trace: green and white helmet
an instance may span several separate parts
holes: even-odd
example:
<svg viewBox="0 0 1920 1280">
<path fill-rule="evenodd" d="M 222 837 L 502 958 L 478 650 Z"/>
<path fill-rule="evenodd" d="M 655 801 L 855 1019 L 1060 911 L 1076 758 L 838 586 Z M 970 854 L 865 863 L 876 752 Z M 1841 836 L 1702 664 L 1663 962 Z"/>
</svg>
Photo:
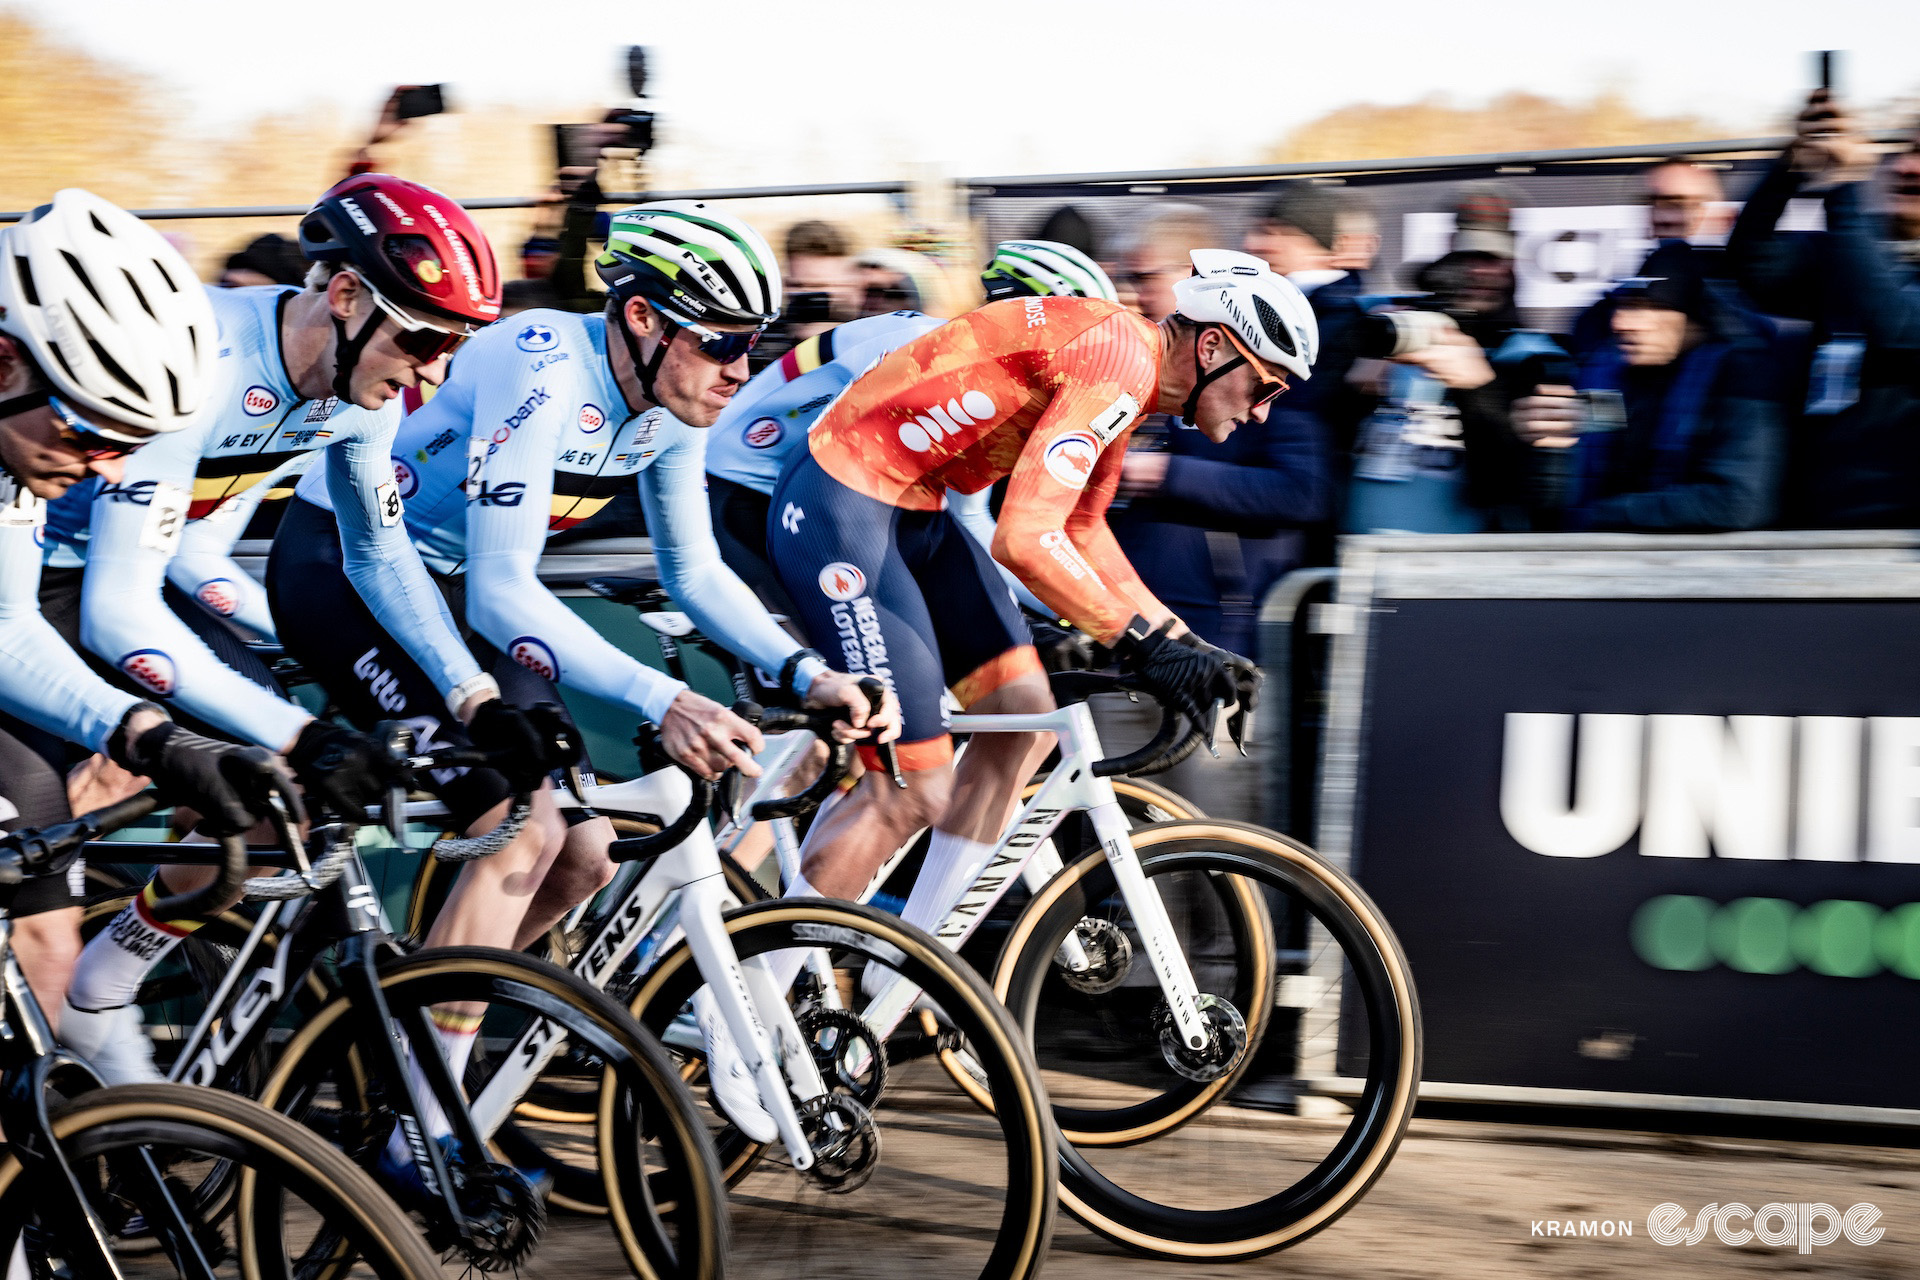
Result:
<svg viewBox="0 0 1920 1280">
<path fill-rule="evenodd" d="M 782 300 L 782 282 L 776 259 L 764 238 L 744 221 L 704 202 L 674 201 L 632 207 L 612 214 L 603 253 L 596 260 L 596 269 L 611 294 L 623 300 L 638 295 L 678 324 L 765 325 L 778 317 Z"/>
<path fill-rule="evenodd" d="M 981 272 L 988 301 L 1025 296 L 1075 296 L 1117 301 L 1116 291 L 1102 268 L 1083 252 L 1067 244 L 1052 241 L 1034 240 L 1030 241 L 1005 241 L 996 245 L 993 258 Z"/>
</svg>

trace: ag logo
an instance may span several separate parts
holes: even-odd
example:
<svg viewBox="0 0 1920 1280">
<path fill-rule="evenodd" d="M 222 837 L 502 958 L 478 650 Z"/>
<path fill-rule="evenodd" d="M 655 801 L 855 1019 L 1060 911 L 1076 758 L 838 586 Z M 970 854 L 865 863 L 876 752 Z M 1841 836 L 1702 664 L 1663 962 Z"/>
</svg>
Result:
<svg viewBox="0 0 1920 1280">
<path fill-rule="evenodd" d="M 222 616 L 231 617 L 236 611 L 238 602 L 235 584 L 227 578 L 215 578 L 202 583 L 195 592 L 196 598 Z"/>
<path fill-rule="evenodd" d="M 743 434 L 743 440 L 751 448 L 764 450 L 779 444 L 785 434 L 780 422 L 770 417 L 764 417 L 756 420 L 749 425 Z"/>
<path fill-rule="evenodd" d="M 558 681 L 560 672 L 558 661 L 550 647 L 536 637 L 525 635 L 513 639 L 509 647 L 509 656 L 517 663 L 552 681 Z"/>
<path fill-rule="evenodd" d="M 855 566 L 846 562 L 834 562 L 827 565 L 819 572 L 818 583 L 821 590 L 829 599 L 840 602 L 850 601 L 863 594 L 866 584 L 864 574 Z"/>
<path fill-rule="evenodd" d="M 394 456 L 391 460 L 393 466 L 394 480 L 398 487 L 399 496 L 403 500 L 410 500 L 418 490 L 419 476 L 407 462 Z"/>
<path fill-rule="evenodd" d="M 262 416 L 272 412 L 278 405 L 277 395 L 269 388 L 257 384 L 248 387 L 243 395 L 242 406 L 246 415 L 254 417 Z"/>
<path fill-rule="evenodd" d="M 148 691 L 159 696 L 170 696 L 177 686 L 176 666 L 168 654 L 156 649 L 144 649 L 127 653 L 119 662 L 120 669 Z"/>
<path fill-rule="evenodd" d="M 1100 442 L 1090 431 L 1074 431 L 1058 438 L 1048 445 L 1044 454 L 1044 462 L 1049 473 L 1062 484 L 1070 488 L 1079 489 L 1087 484 L 1100 452 Z"/>
<path fill-rule="evenodd" d="M 579 411 L 579 428 L 583 434 L 592 434 L 605 426 L 607 419 L 604 411 L 597 405 L 590 403 L 584 403 Z"/>
<path fill-rule="evenodd" d="M 558 344 L 557 334 L 551 327 L 540 324 L 529 324 L 517 335 L 516 344 L 523 351 L 536 352 L 550 350 Z"/>
</svg>

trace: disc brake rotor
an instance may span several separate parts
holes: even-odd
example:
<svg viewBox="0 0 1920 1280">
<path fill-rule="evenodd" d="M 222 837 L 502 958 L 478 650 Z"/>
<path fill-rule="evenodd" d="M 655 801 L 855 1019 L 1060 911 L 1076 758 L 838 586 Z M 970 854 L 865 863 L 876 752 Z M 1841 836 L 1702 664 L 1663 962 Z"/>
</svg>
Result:
<svg viewBox="0 0 1920 1280">
<path fill-rule="evenodd" d="M 1173 1018 L 1171 1010 L 1163 1001 L 1156 1011 L 1162 1053 L 1171 1068 L 1182 1077 L 1198 1082 L 1207 1082 L 1221 1078 L 1236 1067 L 1246 1051 L 1248 1034 L 1244 1018 L 1232 1004 L 1222 997 L 1208 993 L 1199 996 L 1195 1003 L 1208 1032 L 1207 1045 L 1195 1050 L 1185 1043 Z"/>
</svg>

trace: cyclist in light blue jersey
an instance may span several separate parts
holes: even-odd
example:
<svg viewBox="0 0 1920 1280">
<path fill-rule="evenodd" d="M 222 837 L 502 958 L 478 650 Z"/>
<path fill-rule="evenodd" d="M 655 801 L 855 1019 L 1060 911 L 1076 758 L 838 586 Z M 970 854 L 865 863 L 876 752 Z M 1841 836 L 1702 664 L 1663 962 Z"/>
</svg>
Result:
<svg viewBox="0 0 1920 1280">
<path fill-rule="evenodd" d="M 127 769 L 154 779 L 169 797 L 204 814 L 206 830 L 242 829 L 251 822 L 220 770 L 221 758 L 236 748 L 185 732 L 160 707 L 102 681 L 41 614 L 38 597 L 47 501 L 95 478 L 118 483 L 130 454 L 152 442 L 192 431 L 217 386 L 214 317 L 187 264 L 159 235 L 122 210 L 82 190 L 65 190 L 0 235 L 0 830 L 44 826 L 68 819 L 68 747 L 109 753 Z M 37 879 L 23 886 L 11 905 L 12 945 L 30 984 L 58 1030 L 78 943 L 83 863 L 66 877 Z M 92 340 L 77 347 L 69 338 L 80 331 Z"/>
<path fill-rule="evenodd" d="M 118 481 L 69 498 L 56 530 L 62 555 L 84 554 L 84 569 L 51 568 L 42 587 L 43 605 L 78 594 L 79 639 L 126 684 L 226 733 L 285 754 L 308 794 L 349 813 L 383 794 L 379 752 L 362 734 L 314 717 L 281 695 L 261 663 L 220 619 L 184 594 L 168 607 L 165 582 L 187 526 L 308 453 L 336 499 L 353 587 L 430 673 L 447 715 L 470 721 L 475 739 L 521 741 L 530 730 L 466 648 L 402 524 L 402 503 L 389 459 L 403 390 L 443 379 L 451 350 L 499 313 L 499 280 L 485 236 L 456 203 L 423 186 L 384 175 L 361 175 L 326 192 L 300 224 L 302 249 L 315 265 L 308 287 L 210 290 L 225 382 L 206 417 L 134 457 Z M 142 978 L 191 928 L 136 917 L 103 931 L 85 951 L 69 994 L 65 1038 L 116 1082 L 153 1077 L 149 1050 L 130 1002 Z M 207 880 L 203 869 L 168 867 L 148 894 L 186 891 Z M 539 833 L 524 833 L 524 842 L 538 849 Z"/>
<path fill-rule="evenodd" d="M 532 309 L 482 333 L 462 352 L 446 385 L 405 423 L 395 447 L 394 467 L 411 534 L 510 700 L 551 698 L 555 684 L 608 701 L 656 724 L 666 752 L 705 777 L 733 766 L 757 774 L 750 754 L 764 746 L 757 731 L 725 708 L 616 648 L 552 595 L 535 573 L 547 536 L 589 517 L 622 488 L 638 485 L 662 581 L 704 631 L 815 705 L 845 705 L 850 722 L 891 735 L 897 712 L 890 703 L 871 721 L 857 683 L 787 636 L 718 557 L 703 496 L 706 430 L 746 379 L 746 353 L 779 310 L 780 280 L 769 249 L 751 226 L 697 203 L 641 206 L 615 215 L 598 268 L 611 296 L 601 317 Z M 408 715 L 425 696 L 420 673 L 372 616 L 346 600 L 332 556 L 326 492 L 312 474 L 301 483 L 275 541 L 267 588 L 282 639 L 352 720 Z M 549 864 L 499 855 L 466 865 L 427 942 L 523 947 L 611 878 L 609 822 L 589 817 L 572 828 Z M 486 799 L 447 786 L 441 794 L 456 814 Z"/>
<path fill-rule="evenodd" d="M 754 377 L 722 414 L 710 433 L 707 462 L 711 519 L 723 559 L 751 586 L 770 609 L 792 619 L 793 606 L 766 556 L 770 495 L 787 462 L 803 449 L 807 434 L 841 392 L 888 353 L 944 323 L 912 310 L 854 320 L 801 342 Z M 1070 246 L 1049 241 L 1001 242 L 981 275 L 987 301 L 1030 296 L 1117 298 L 1112 284 L 1094 260 Z M 988 490 L 969 495 L 950 493 L 947 501 L 957 520 L 983 547 L 991 547 L 994 527 Z M 1041 618 L 1053 615 L 1013 574 L 1001 567 L 1001 576 L 1022 606 Z"/>
</svg>

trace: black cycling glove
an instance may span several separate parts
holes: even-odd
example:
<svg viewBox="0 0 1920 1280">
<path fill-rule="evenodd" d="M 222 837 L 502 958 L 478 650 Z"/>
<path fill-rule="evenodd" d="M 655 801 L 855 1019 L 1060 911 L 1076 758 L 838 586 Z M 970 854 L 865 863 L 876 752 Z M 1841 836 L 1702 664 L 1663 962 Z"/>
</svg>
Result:
<svg viewBox="0 0 1920 1280">
<path fill-rule="evenodd" d="M 389 772 L 382 750 L 372 738 L 352 730 L 318 719 L 307 723 L 287 756 L 295 777 L 309 797 L 324 803 L 338 816 L 351 822 L 363 822 L 366 808 L 381 801 L 386 790 Z"/>
<path fill-rule="evenodd" d="M 1051 673 L 1076 670 L 1093 670 L 1097 664 L 1092 639 L 1083 632 L 1027 615 L 1026 622 L 1044 671 Z"/>
<path fill-rule="evenodd" d="M 1238 704 L 1242 712 L 1250 713 L 1257 708 L 1264 674 L 1253 660 L 1211 644 L 1190 630 L 1179 638 L 1179 642 L 1199 651 L 1211 655 L 1225 667 L 1235 687 Z"/>
<path fill-rule="evenodd" d="M 522 711 L 497 697 L 481 704 L 466 728 L 476 748 L 503 757 L 492 766 L 504 775 L 515 794 L 531 793 L 553 769 L 566 766 L 580 758 L 579 738 L 558 707 L 547 702 Z"/>
<path fill-rule="evenodd" d="M 1135 614 L 1116 645 L 1121 666 L 1196 725 L 1200 725 L 1214 702 L 1233 702 L 1237 696 L 1233 680 L 1221 662 L 1211 654 L 1185 645 L 1167 635 L 1172 620 L 1153 630 L 1141 616 Z"/>
<path fill-rule="evenodd" d="M 267 796 L 279 771 L 270 753 L 258 747 L 246 747 L 197 735 L 170 721 L 150 728 L 129 742 L 123 730 L 115 734 L 109 744 L 109 756 L 123 768 L 151 779 L 170 803 L 191 808 L 202 816 L 197 829 L 211 836 L 237 835 L 250 829 L 268 813 Z"/>
</svg>

